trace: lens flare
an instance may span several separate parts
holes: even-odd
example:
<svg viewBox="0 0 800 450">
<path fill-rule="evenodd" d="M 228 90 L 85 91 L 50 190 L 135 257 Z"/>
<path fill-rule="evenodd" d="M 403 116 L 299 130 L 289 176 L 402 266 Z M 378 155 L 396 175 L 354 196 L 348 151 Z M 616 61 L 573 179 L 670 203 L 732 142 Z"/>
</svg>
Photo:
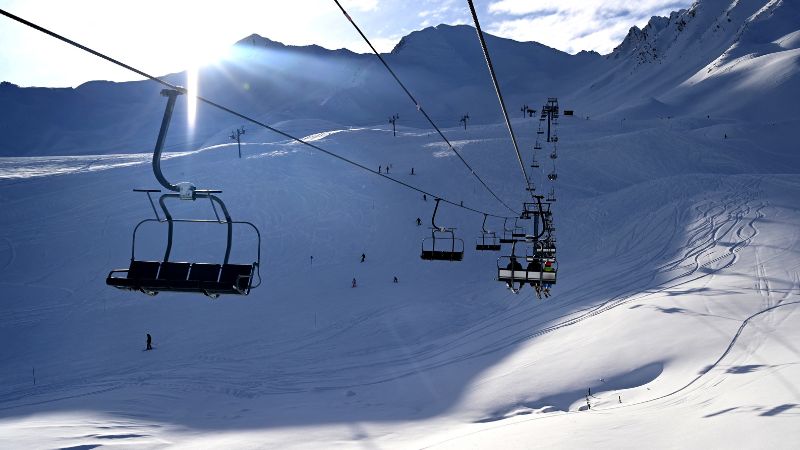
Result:
<svg viewBox="0 0 800 450">
<path fill-rule="evenodd" d="M 198 95 L 199 73 L 198 67 L 195 65 L 187 70 L 187 124 L 191 134 L 195 127 L 197 108 L 197 100 L 196 95 Z"/>
</svg>

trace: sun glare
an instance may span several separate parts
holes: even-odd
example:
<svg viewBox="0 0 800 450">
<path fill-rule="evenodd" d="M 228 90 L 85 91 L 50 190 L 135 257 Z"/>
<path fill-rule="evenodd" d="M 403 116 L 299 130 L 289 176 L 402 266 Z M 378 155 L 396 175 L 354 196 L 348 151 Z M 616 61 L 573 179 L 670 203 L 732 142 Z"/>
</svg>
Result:
<svg viewBox="0 0 800 450">
<path fill-rule="evenodd" d="M 198 65 L 194 65 L 187 70 L 187 122 L 190 133 L 193 134 L 195 126 L 197 107 L 197 100 L 199 80 Z"/>
</svg>

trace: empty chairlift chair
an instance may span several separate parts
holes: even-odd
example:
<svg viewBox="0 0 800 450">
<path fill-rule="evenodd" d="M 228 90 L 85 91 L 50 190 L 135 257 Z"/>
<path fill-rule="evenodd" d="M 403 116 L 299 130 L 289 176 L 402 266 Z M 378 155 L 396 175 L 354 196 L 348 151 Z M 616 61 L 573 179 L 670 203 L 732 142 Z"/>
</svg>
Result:
<svg viewBox="0 0 800 450">
<path fill-rule="evenodd" d="M 484 214 L 484 219 L 482 227 L 482 232 L 480 237 L 476 241 L 476 251 L 500 251 L 501 245 L 498 241 L 495 232 L 491 231 L 487 231 L 485 228 L 485 224 L 487 216 L 488 215 Z"/>
<path fill-rule="evenodd" d="M 422 244 L 421 259 L 426 260 L 451 261 L 462 261 L 464 254 L 464 245 L 463 240 L 455 237 L 454 232 L 455 228 L 446 228 L 437 226 L 435 222 L 435 217 L 438 210 L 439 203 L 441 199 L 437 198 L 434 212 L 432 218 L 431 237 L 423 239 Z"/>
<path fill-rule="evenodd" d="M 170 184 L 161 171 L 160 164 L 161 154 L 177 96 L 182 93 L 176 90 L 166 89 L 161 92 L 168 100 L 153 155 L 152 165 L 155 178 L 169 192 L 160 195 L 158 202 L 165 218 L 160 217 L 151 194 L 162 192 L 156 189 L 133 190 L 146 193 L 156 218 L 142 220 L 134 227 L 131 249 L 131 257 L 128 269 L 118 269 L 110 271 L 106 280 L 107 285 L 123 290 L 138 291 L 152 296 L 164 291 L 199 293 L 215 298 L 222 294 L 246 295 L 260 284 L 260 276 L 256 284 L 253 278 L 259 274 L 260 260 L 260 232 L 251 222 L 232 221 L 224 202 L 214 194 L 222 192 L 215 190 L 198 190 L 189 183 Z M 174 232 L 174 225 L 179 222 L 194 224 L 203 223 L 221 224 L 227 228 L 226 250 L 223 258 L 217 262 L 180 262 L 170 261 Z M 141 225 L 151 222 L 165 224 L 167 228 L 167 244 L 163 259 L 159 261 L 145 261 L 136 258 L 136 237 Z M 255 232 L 257 241 L 255 262 L 247 264 L 234 264 L 229 261 L 232 247 L 233 229 L 234 224 L 247 226 Z M 208 199 L 217 220 L 197 219 L 174 219 L 164 202 L 169 199 L 191 200 Z M 222 211 L 223 217 L 219 214 L 218 208 Z"/>
<path fill-rule="evenodd" d="M 164 203 L 165 199 L 176 197 L 180 194 L 162 194 L 159 202 L 166 217 L 162 218 L 156 213 L 156 218 L 143 220 L 134 228 L 130 268 L 111 270 L 105 283 L 119 289 L 142 292 L 150 295 L 155 295 L 160 292 L 175 292 L 200 293 L 215 298 L 223 294 L 246 295 L 261 282 L 254 283 L 260 264 L 260 234 L 257 228 L 249 222 L 233 221 L 221 200 L 211 193 L 219 191 L 196 191 L 197 198 L 208 198 L 211 202 L 219 205 L 224 217 L 216 220 L 188 219 L 174 219 Z M 225 255 L 219 262 L 182 262 L 170 261 L 175 223 L 216 223 L 228 227 Z M 136 239 L 137 233 L 142 225 L 150 222 L 154 222 L 167 225 L 167 248 L 162 261 L 144 261 L 136 258 Z M 254 230 L 257 240 L 256 260 L 252 263 L 238 265 L 229 261 L 232 247 L 233 225 L 244 225 Z M 149 198 L 151 192 L 161 192 L 157 190 L 145 190 Z"/>
</svg>

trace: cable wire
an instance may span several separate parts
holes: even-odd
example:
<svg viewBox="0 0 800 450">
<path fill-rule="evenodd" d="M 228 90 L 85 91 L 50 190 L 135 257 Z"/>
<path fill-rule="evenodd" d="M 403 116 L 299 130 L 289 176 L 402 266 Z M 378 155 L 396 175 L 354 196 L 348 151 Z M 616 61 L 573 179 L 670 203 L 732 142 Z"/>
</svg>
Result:
<svg viewBox="0 0 800 450">
<path fill-rule="evenodd" d="M 501 92 L 497 79 L 484 38 L 472 0 L 468 0 L 469 5 L 478 36 L 483 52 L 496 92 L 508 130 L 510 134 L 513 144 L 526 184 L 526 190 L 529 190 L 533 187 L 527 174 L 525 167 L 510 120 Z"/>
<path fill-rule="evenodd" d="M 413 95 L 402 82 L 383 57 L 376 49 L 360 28 L 346 11 L 338 0 L 333 0 L 344 15 L 371 49 L 387 70 L 415 105 L 417 109 L 427 120 L 430 124 L 449 147 L 458 157 L 465 166 L 469 169 L 471 173 L 495 199 L 512 212 L 518 215 L 521 214 L 509 206 L 491 189 L 455 148 L 435 123 Z"/>
<path fill-rule="evenodd" d="M 0 14 L 43 33 L 135 73 L 143 77 L 192 97 L 204 103 L 292 140 L 371 173 L 410 189 L 438 199 L 453 206 L 461 208 L 479 214 L 486 214 L 491 217 L 504 219 L 508 217 L 489 213 L 463 205 L 459 202 L 452 201 L 424 190 L 400 180 L 375 171 L 362 164 L 322 148 L 257 120 L 199 95 L 189 93 L 187 89 L 170 83 L 92 49 L 38 25 L 24 19 L 0 8 Z"/>
</svg>

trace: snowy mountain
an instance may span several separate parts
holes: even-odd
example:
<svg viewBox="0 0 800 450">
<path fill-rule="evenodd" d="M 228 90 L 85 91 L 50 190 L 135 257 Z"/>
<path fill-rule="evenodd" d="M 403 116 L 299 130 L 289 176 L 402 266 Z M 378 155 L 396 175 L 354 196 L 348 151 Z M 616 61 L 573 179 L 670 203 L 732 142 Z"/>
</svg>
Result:
<svg viewBox="0 0 800 450">
<path fill-rule="evenodd" d="M 599 79 L 576 95 L 584 101 L 602 102 L 622 96 L 658 105 L 662 116 L 700 115 L 744 116 L 759 121 L 783 120 L 788 112 L 791 117 L 796 117 L 789 103 L 800 94 L 800 78 L 798 74 L 800 49 L 796 36 L 800 30 L 800 6 L 797 2 L 752 0 L 745 1 L 706 0 L 694 3 L 690 9 L 671 13 L 670 17 L 653 17 L 644 29 L 633 27 L 623 42 L 608 55 Z M 632 102 L 610 107 L 624 111 Z M 632 113 L 642 113 L 641 108 Z"/>
<path fill-rule="evenodd" d="M 534 42 L 523 43 L 491 36 L 487 37 L 509 106 L 532 104 L 549 95 L 558 95 L 566 105 L 594 118 L 611 113 L 615 116 L 746 116 L 765 122 L 797 117 L 791 105 L 800 95 L 798 52 L 800 17 L 797 2 L 752 0 L 743 1 L 707 0 L 665 17 L 653 17 L 644 29 L 632 28 L 623 42 L 608 56 L 584 51 L 573 56 Z M 420 127 L 425 123 L 374 56 L 312 46 L 287 46 L 253 34 L 237 43 L 232 56 L 219 64 L 203 67 L 200 72 L 200 94 L 272 123 L 303 118 L 352 125 L 385 124 L 388 117 L 399 112 L 402 125 Z M 74 89 L 21 88 L 5 83 L 0 88 L 1 115 L 0 155 L 89 154 L 120 152 L 134 145 L 143 151 L 153 144 L 136 138 L 160 121 L 158 86 L 151 82 L 91 82 Z M 408 34 L 386 58 L 436 121 L 446 126 L 457 125 L 462 114 L 469 113 L 473 123 L 492 123 L 500 120 L 473 27 L 440 25 Z M 230 130 L 242 124 L 206 108 L 200 108 L 196 130 L 188 130 L 185 123 L 176 123 L 173 131 L 188 148 L 223 143 Z M 167 79 L 186 86 L 186 73 L 167 75 Z M 47 133 L 33 132 L 43 126 Z"/>
<path fill-rule="evenodd" d="M 134 226 L 153 213 L 145 195 L 131 189 L 157 187 L 149 161 L 165 102 L 152 83 L 91 82 L 73 90 L 0 86 L 5 128 L 28 126 L 34 136 L 1 133 L 6 156 L 0 163 L 0 448 L 100 448 L 104 446 L 200 448 L 795 448 L 798 441 L 800 349 L 800 159 L 796 143 L 798 125 L 796 2 L 704 1 L 635 31 L 610 55 L 568 55 L 540 45 L 492 38 L 487 41 L 507 95 L 537 108 L 553 94 L 577 117 L 560 117 L 556 183 L 545 181 L 556 162 L 539 153 L 542 168 L 529 171 L 541 191 L 555 186 L 559 279 L 550 299 L 538 300 L 528 285 L 517 296 L 496 280 L 498 253 L 474 251 L 484 216 L 443 204 L 436 222 L 456 229 L 467 250 L 462 263 L 421 261 L 420 249 L 433 209 L 433 200 L 265 130 L 248 127 L 239 160 L 227 134 L 240 123 L 202 108 L 195 137 L 185 130 L 185 98 L 179 98 L 162 165 L 166 178 L 219 189 L 234 219 L 251 221 L 261 230 L 261 285 L 248 295 L 218 298 L 163 292 L 154 297 L 113 289 L 104 283 L 110 270 L 129 266 Z M 284 45 L 253 35 L 238 43 L 236 55 L 223 66 L 203 68 L 201 93 L 279 126 L 368 167 L 390 166 L 394 178 L 469 206 L 507 214 L 428 127 L 413 126 L 416 113 L 369 55 Z M 462 154 L 500 197 L 517 207 L 527 196 L 472 28 L 441 26 L 409 34 L 387 57 Z M 225 226 L 176 224 L 173 260 L 219 261 L 225 251 Z M 166 247 L 164 224 L 144 223 L 134 245 L 138 258 L 160 260 Z M 526 163 L 530 161 L 538 121 L 516 115 L 512 119 Z M 256 235 L 236 230 L 231 260 L 250 262 L 258 256 Z M 174 208 L 183 217 L 215 217 L 207 203 L 186 201 Z M 397 111 L 403 121 L 395 138 L 383 118 Z M 478 117 L 465 131 L 456 121 L 464 111 Z M 504 221 L 490 217 L 485 227 L 501 232 Z M 147 332 L 153 336 L 154 351 L 144 351 Z"/>
</svg>

